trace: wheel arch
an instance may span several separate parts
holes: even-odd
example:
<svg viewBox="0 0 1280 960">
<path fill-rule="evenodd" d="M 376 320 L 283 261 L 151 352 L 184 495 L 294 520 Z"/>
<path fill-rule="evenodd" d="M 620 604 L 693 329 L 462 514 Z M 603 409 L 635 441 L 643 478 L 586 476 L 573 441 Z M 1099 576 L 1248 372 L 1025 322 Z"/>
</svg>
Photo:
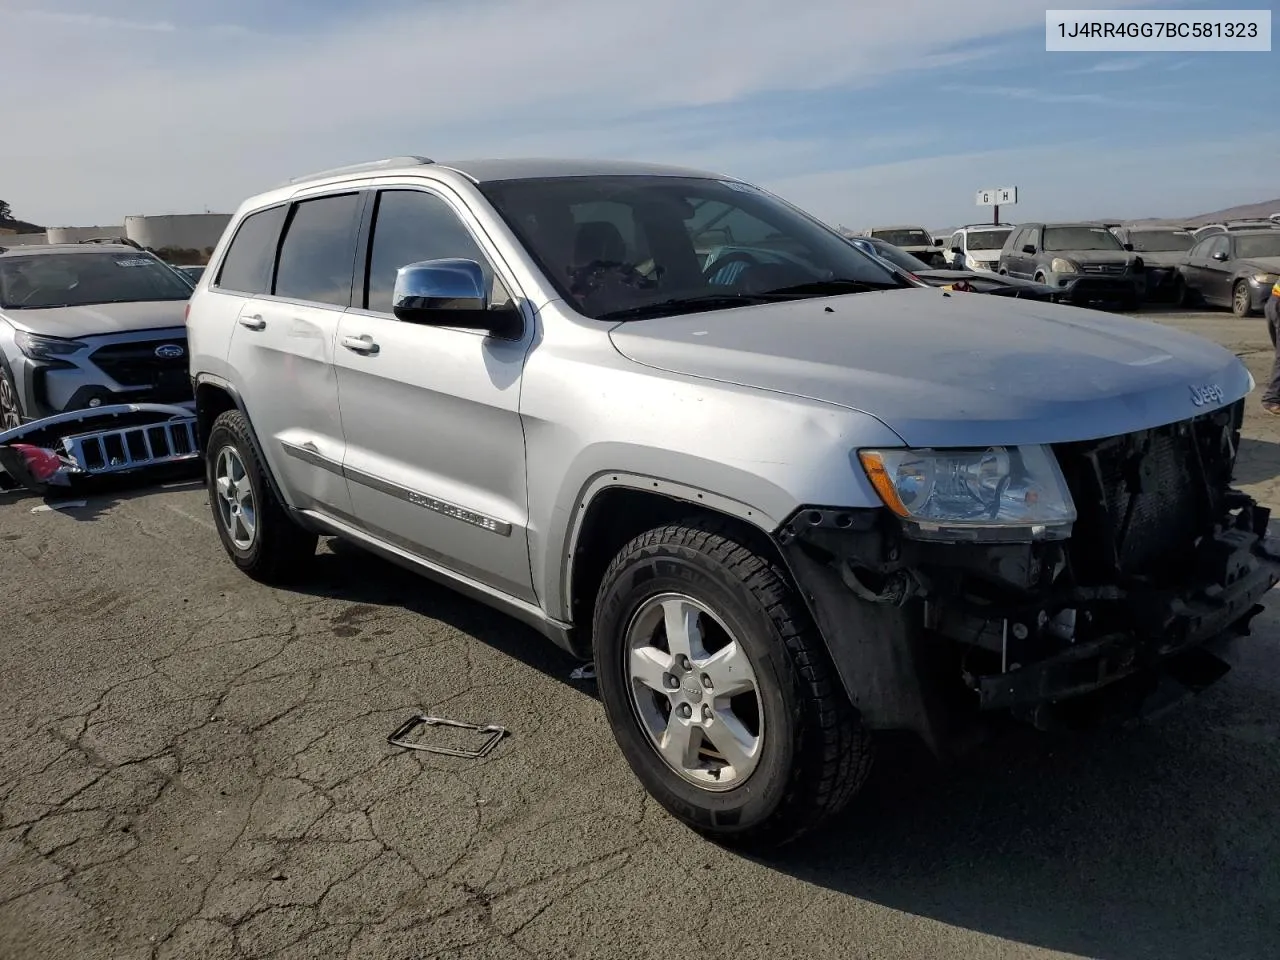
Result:
<svg viewBox="0 0 1280 960">
<path fill-rule="evenodd" d="M 270 461 L 265 457 L 263 447 L 254 427 L 252 419 L 237 389 L 228 381 L 209 375 L 196 378 L 195 391 L 198 442 L 201 450 L 205 451 L 214 422 L 224 413 L 230 410 L 238 410 L 245 419 L 255 455 L 263 466 L 263 472 L 277 500 L 288 510 L 288 503 L 270 467 Z"/>
<path fill-rule="evenodd" d="M 567 620 L 573 624 L 574 652 L 590 658 L 593 644 L 593 619 L 597 592 L 609 562 L 625 544 L 645 531 L 670 523 L 695 518 L 718 519 L 740 535 L 744 541 L 776 563 L 789 580 L 789 568 L 771 534 L 778 524 L 773 517 L 756 507 L 696 487 L 632 473 L 611 472 L 598 477 L 583 490 L 571 522 L 559 578 Z"/>
</svg>

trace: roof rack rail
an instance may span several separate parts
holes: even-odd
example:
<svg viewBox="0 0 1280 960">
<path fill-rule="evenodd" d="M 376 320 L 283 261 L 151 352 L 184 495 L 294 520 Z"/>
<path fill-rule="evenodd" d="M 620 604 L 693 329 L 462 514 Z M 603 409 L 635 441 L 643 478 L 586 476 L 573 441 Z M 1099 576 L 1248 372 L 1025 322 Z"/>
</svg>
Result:
<svg viewBox="0 0 1280 960">
<path fill-rule="evenodd" d="M 145 249 L 139 243 L 126 237 L 99 237 L 77 241 L 78 244 L 117 244 L 130 246 L 136 249 L 141 250 Z"/>
<path fill-rule="evenodd" d="M 965 224 L 955 229 L 995 228 L 1012 227 L 1014 224 L 1001 221 L 995 223 L 989 222 L 971 223 Z"/>
<path fill-rule="evenodd" d="M 326 169 L 290 178 L 286 183 L 293 184 L 335 176 L 365 172 L 370 172 L 395 167 L 433 164 L 435 161 L 427 157 L 415 155 L 403 155 Z"/>
</svg>

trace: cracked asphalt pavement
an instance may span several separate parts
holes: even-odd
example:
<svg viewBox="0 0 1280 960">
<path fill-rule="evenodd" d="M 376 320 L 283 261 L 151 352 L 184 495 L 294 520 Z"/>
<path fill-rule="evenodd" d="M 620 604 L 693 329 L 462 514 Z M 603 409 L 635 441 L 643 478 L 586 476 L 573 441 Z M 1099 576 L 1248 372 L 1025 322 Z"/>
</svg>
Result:
<svg viewBox="0 0 1280 960">
<path fill-rule="evenodd" d="M 138 491 L 108 491 L 81 507 L 49 510 L 27 495 L 0 495 L 0 958 L 22 958 L 526 958 L 530 957 L 871 958 L 1276 958 L 1280 949 L 1280 603 L 1258 619 L 1225 680 L 1161 719 L 1122 734 L 1061 740 L 1016 734 L 952 771 L 892 754 L 854 808 L 833 829 L 767 860 L 748 859 L 698 839 L 648 801 L 615 748 L 591 683 L 568 678 L 575 663 L 516 623 L 344 545 L 324 545 L 313 577 L 293 591 L 264 588 L 239 575 L 221 553 L 202 488 L 181 483 Z M 385 737 L 416 710 L 509 728 L 512 733 L 480 761 L 398 750 Z M 1238 479 L 1267 504 L 1280 508 L 1280 424 L 1260 412 L 1257 389 L 1251 398 Z M 1162 314 L 1159 319 L 1212 336 L 1244 355 L 1261 384 L 1271 361 L 1262 319 Z"/>
</svg>

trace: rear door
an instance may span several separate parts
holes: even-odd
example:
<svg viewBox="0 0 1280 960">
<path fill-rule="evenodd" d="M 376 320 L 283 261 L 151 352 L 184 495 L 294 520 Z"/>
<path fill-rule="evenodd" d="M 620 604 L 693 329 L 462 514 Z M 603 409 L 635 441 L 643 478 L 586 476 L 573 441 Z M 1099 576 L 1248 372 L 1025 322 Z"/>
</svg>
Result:
<svg viewBox="0 0 1280 960">
<path fill-rule="evenodd" d="M 532 322 L 519 340 L 501 340 L 482 331 L 420 325 L 398 320 L 391 311 L 393 286 L 398 268 L 422 260 L 459 257 L 477 261 L 485 271 L 492 303 L 509 301 L 516 287 L 496 269 L 496 253 L 463 203 L 449 192 L 409 186 L 380 190 L 373 213 L 367 258 L 367 276 L 355 304 L 340 323 L 336 363 L 346 447 L 344 465 L 357 522 L 366 531 L 448 569 L 512 597 L 534 602 L 529 557 L 524 433 L 519 411 L 521 376 L 532 338 Z"/>
<path fill-rule="evenodd" d="M 357 227 L 365 194 L 354 191 L 303 199 L 289 207 L 268 291 L 245 302 L 232 338 L 229 361 L 265 455 L 288 501 L 300 509 L 315 509 L 350 516 L 352 502 L 341 469 L 345 445 L 341 424 L 333 353 L 339 320 L 350 302 L 354 273 Z"/>
</svg>

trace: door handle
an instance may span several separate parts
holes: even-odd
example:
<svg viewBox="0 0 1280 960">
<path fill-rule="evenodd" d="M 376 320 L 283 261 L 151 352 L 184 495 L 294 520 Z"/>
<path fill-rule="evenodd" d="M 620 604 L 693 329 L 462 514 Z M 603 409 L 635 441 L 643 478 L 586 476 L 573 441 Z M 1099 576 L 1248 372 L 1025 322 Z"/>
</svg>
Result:
<svg viewBox="0 0 1280 960">
<path fill-rule="evenodd" d="M 261 330 L 265 328 L 266 324 L 265 320 L 259 315 L 241 316 L 238 322 L 243 326 L 251 330 Z"/>
<path fill-rule="evenodd" d="M 341 340 L 342 346 L 354 352 L 365 354 L 374 354 L 378 352 L 379 348 L 369 335 L 364 335 L 359 337 L 353 336 L 344 336 Z"/>
</svg>

